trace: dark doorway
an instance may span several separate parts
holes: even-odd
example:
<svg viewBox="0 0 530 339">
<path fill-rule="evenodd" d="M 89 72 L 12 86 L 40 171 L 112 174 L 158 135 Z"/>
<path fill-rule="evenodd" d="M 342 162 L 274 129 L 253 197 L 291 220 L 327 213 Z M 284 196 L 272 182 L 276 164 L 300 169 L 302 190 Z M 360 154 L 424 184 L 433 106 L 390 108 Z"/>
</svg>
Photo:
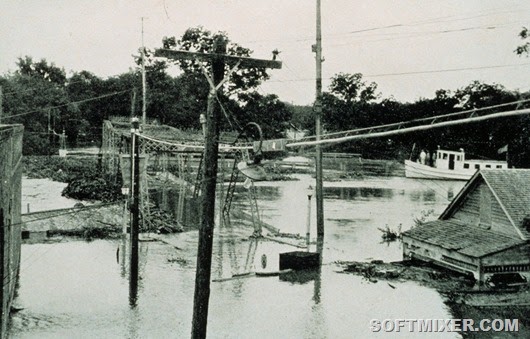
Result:
<svg viewBox="0 0 530 339">
<path fill-rule="evenodd" d="M 452 170 L 454 169 L 455 159 L 455 155 L 453 154 L 449 154 L 449 169 Z"/>
</svg>

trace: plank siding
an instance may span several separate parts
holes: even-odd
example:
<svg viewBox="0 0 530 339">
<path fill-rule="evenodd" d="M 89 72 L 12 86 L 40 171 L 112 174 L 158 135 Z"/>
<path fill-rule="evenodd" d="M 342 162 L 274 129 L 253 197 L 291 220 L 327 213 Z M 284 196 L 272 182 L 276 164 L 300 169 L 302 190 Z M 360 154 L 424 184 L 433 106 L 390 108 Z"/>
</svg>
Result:
<svg viewBox="0 0 530 339">
<path fill-rule="evenodd" d="M 480 191 L 477 186 L 465 197 L 463 202 L 459 209 L 453 213 L 453 218 L 463 222 L 474 226 L 478 226 L 480 221 L 480 203 L 481 199 L 480 195 Z"/>
<path fill-rule="evenodd" d="M 511 223 L 509 219 L 504 211 L 496 199 L 492 203 L 492 226 L 491 231 L 498 232 L 509 236 L 513 236 L 520 239 L 520 236 L 515 228 Z"/>
<path fill-rule="evenodd" d="M 516 230 L 513 226 L 496 198 L 494 197 L 489 188 L 484 182 L 482 182 L 467 195 L 459 209 L 454 213 L 453 218 L 468 224 L 475 226 L 480 226 L 502 234 L 519 238 L 520 237 Z M 485 203 L 491 204 L 486 208 Z"/>
<path fill-rule="evenodd" d="M 498 265 L 525 265 L 530 264 L 530 243 L 522 246 L 518 246 L 498 253 L 492 254 L 482 258 L 481 262 L 483 266 Z"/>
</svg>

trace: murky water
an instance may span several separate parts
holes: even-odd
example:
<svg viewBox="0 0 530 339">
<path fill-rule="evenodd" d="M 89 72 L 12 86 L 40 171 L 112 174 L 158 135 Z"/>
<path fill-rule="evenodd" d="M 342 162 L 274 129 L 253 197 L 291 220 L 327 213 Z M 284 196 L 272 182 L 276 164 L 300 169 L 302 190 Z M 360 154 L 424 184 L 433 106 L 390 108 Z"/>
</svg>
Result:
<svg viewBox="0 0 530 339">
<path fill-rule="evenodd" d="M 212 338 L 320 338 L 413 337 L 411 333 L 374 334 L 369 330 L 370 319 L 441 319 L 452 318 L 437 292 L 420 286 L 412 282 L 396 283 L 394 289 L 385 282 L 372 283 L 353 275 L 337 273 L 336 260 L 401 260 L 400 243 L 381 244 L 381 232 L 377 229 L 386 227 L 408 229 L 421 212 L 431 210 L 438 215 L 462 186 L 463 182 L 422 181 L 399 178 L 366 178 L 357 180 L 325 183 L 325 241 L 323 251 L 323 267 L 319 272 L 283 277 L 250 277 L 211 283 L 211 290 L 208 336 Z M 128 272 L 126 241 L 97 241 L 89 242 L 60 239 L 55 243 L 23 245 L 19 294 L 15 305 L 23 309 L 12 316 L 10 336 L 16 338 L 170 338 L 189 337 L 191 329 L 197 231 L 164 236 L 162 241 L 140 243 L 140 279 L 137 306 L 129 306 Z M 274 271 L 278 269 L 278 253 L 297 249 L 286 245 L 268 241 L 248 241 L 253 228 L 235 223 L 230 227 L 217 228 L 215 234 L 212 278 L 216 279 L 250 271 Z M 300 181 L 257 184 L 260 210 L 263 220 L 289 233 L 305 233 L 307 202 L 306 188 L 315 181 L 307 176 L 301 176 Z M 316 231 L 314 197 L 312 203 L 312 234 Z M 244 198 L 235 199 L 233 208 L 244 208 Z M 455 337 L 454 334 L 438 333 L 436 337 Z M 263 254 L 267 257 L 265 269 L 262 264 Z"/>
</svg>

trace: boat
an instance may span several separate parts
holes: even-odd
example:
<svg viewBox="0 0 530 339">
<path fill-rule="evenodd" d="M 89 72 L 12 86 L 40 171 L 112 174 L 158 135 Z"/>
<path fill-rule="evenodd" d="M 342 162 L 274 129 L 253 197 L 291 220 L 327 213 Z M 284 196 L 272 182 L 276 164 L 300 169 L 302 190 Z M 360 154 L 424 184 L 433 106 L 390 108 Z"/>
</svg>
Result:
<svg viewBox="0 0 530 339">
<path fill-rule="evenodd" d="M 409 160 L 405 160 L 405 177 L 410 178 L 453 180 L 468 180 L 477 170 L 484 169 L 508 169 L 507 161 L 469 159 L 466 159 L 464 150 L 454 151 L 438 149 L 434 157 L 433 166 L 429 166 L 425 152 L 422 152 L 417 162 Z"/>
</svg>

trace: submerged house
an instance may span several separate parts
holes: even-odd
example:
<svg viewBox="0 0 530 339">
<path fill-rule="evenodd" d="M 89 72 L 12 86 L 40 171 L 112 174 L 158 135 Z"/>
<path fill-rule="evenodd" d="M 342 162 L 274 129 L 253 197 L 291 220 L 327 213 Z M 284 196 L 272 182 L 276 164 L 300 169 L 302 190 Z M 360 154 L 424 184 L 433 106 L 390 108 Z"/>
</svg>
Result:
<svg viewBox="0 0 530 339">
<path fill-rule="evenodd" d="M 530 281 L 530 169 L 492 169 L 477 171 L 470 179 L 437 220 L 425 223 L 405 232 L 403 236 L 403 250 L 404 258 L 412 258 L 431 262 L 460 272 L 472 274 L 481 284 L 493 276 L 506 273 L 519 274 Z"/>
</svg>

